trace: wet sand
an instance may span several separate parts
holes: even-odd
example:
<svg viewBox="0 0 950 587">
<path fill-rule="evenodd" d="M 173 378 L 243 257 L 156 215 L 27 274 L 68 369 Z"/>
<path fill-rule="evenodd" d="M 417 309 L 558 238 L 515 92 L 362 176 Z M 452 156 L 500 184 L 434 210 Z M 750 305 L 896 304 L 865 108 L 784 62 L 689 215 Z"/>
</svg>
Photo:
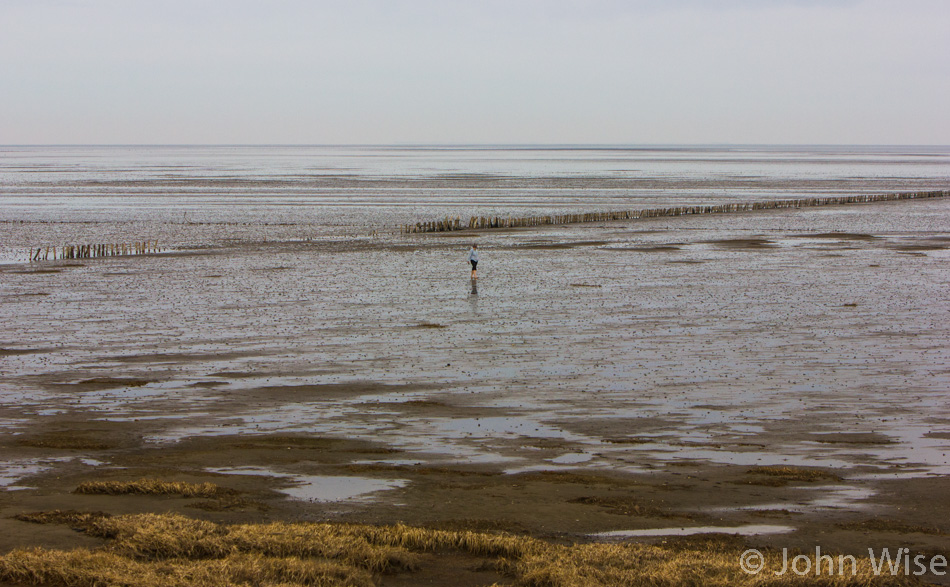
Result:
<svg viewBox="0 0 950 587">
<path fill-rule="evenodd" d="M 641 530 L 634 540 L 665 540 L 679 528 L 743 533 L 749 545 L 866 553 L 869 547 L 948 553 L 950 413 L 945 395 L 950 381 L 950 202 L 928 201 L 756 213 L 710 218 L 677 218 L 489 232 L 303 240 L 208 237 L 215 227 L 179 225 L 184 241 L 216 244 L 167 254 L 1 266 L 0 411 L 0 553 L 19 546 L 77 547 L 98 541 L 63 527 L 32 525 L 9 517 L 29 510 L 72 509 L 115 513 L 175 511 L 218 521 L 283 519 L 378 522 L 521 532 L 562 541 L 617 540 Z M 73 495 L 81 481 L 144 478 L 216 483 L 240 491 L 241 500 Z M 473 296 L 464 257 L 471 239 L 482 249 L 477 295 Z M 2 235 L 65 228 L 4 224 Z"/>
</svg>

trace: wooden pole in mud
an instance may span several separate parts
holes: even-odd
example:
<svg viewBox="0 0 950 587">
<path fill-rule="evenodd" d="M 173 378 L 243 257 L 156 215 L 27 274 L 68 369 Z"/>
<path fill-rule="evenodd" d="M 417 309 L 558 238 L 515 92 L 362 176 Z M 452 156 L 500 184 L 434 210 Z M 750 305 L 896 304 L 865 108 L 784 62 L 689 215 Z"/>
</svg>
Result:
<svg viewBox="0 0 950 587">
<path fill-rule="evenodd" d="M 64 260 L 83 259 L 127 255 L 141 255 L 162 252 L 162 248 L 158 245 L 158 241 L 147 241 L 128 243 L 96 243 L 72 245 L 64 244 L 59 248 L 52 246 L 30 248 L 28 252 L 28 260 L 32 262 L 52 260 Z"/>
<path fill-rule="evenodd" d="M 591 212 L 539 217 L 504 218 L 498 217 L 472 216 L 464 229 L 479 230 L 536 226 L 542 224 L 566 224 L 649 218 L 731 213 L 776 209 L 795 208 L 931 198 L 941 198 L 950 197 L 950 189 L 937 191 L 911 192 L 804 198 L 698 206 L 687 206 L 651 209 L 604 212 Z M 454 223 L 447 216 L 446 221 L 417 223 L 413 228 L 410 224 L 405 226 L 404 233 L 446 232 L 463 229 L 458 217 Z"/>
</svg>

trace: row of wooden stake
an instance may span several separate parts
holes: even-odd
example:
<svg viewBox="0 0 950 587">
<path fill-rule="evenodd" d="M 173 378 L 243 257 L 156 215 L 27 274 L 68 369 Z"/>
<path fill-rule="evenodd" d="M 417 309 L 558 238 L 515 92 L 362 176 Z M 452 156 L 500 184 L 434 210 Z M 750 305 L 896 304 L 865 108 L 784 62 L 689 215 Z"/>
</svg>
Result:
<svg viewBox="0 0 950 587">
<path fill-rule="evenodd" d="M 131 243 L 113 243 L 66 245 L 58 248 L 55 246 L 30 249 L 30 261 L 62 260 L 146 254 L 162 252 L 164 249 L 158 245 L 157 241 L 143 241 Z"/>
<path fill-rule="evenodd" d="M 467 223 L 463 223 L 460 217 L 424 222 L 413 225 L 407 224 L 402 227 L 402 233 L 419 233 L 446 232 L 460 230 L 479 230 L 579 223 L 690 215 L 732 213 L 759 210 L 794 208 L 928 198 L 950 197 L 950 190 L 937 191 L 913 192 L 790 199 L 700 206 L 687 206 L 638 210 L 595 212 L 573 214 L 521 217 L 471 217 Z"/>
</svg>

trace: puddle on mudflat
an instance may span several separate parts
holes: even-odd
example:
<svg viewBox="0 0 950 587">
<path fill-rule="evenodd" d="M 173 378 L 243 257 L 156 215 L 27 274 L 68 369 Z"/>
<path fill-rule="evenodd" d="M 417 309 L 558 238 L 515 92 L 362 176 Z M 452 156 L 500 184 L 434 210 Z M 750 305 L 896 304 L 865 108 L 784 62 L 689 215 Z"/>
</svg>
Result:
<svg viewBox="0 0 950 587">
<path fill-rule="evenodd" d="M 293 498 L 302 500 L 326 502 L 347 501 L 367 499 L 369 495 L 378 492 L 405 487 L 409 481 L 403 479 L 387 480 L 360 477 L 338 476 L 301 476 L 294 478 L 301 484 L 296 486 L 279 490 Z"/>
<path fill-rule="evenodd" d="M 574 464 L 587 462 L 593 459 L 593 455 L 588 453 L 569 453 L 550 459 L 546 459 L 547 461 L 558 464 Z"/>
<path fill-rule="evenodd" d="M 72 458 L 51 458 L 40 461 L 19 461 L 0 463 L 0 487 L 9 491 L 33 489 L 33 487 L 18 484 L 22 479 L 48 471 L 56 463 L 69 462 Z M 80 461 L 86 464 L 85 461 Z"/>
<path fill-rule="evenodd" d="M 159 434 L 146 436 L 144 441 L 157 444 L 178 442 L 186 438 L 196 436 L 213 436 L 239 434 L 264 434 L 276 431 L 285 431 L 290 430 L 320 434 L 332 432 L 332 425 L 326 423 L 341 419 L 350 413 L 342 407 L 332 408 L 306 403 L 294 403 L 248 413 L 235 413 L 217 421 L 198 426 L 189 426 L 165 430 Z M 347 431 L 351 437 L 356 426 L 351 426 Z"/>
<path fill-rule="evenodd" d="M 906 418 L 895 419 L 895 424 L 887 433 L 894 442 L 886 446 L 880 447 L 881 452 L 888 462 L 904 469 L 903 473 L 917 472 L 920 477 L 931 475 L 950 475 L 950 443 L 947 439 L 929 436 L 934 429 L 931 424 L 922 424 Z M 942 398 L 934 401 L 921 402 L 921 408 L 935 411 L 941 408 Z"/>
<path fill-rule="evenodd" d="M 779 525 L 747 525 L 734 527 L 720 526 L 713 526 L 643 529 L 637 530 L 624 530 L 605 532 L 590 535 L 595 538 L 612 539 L 618 539 L 640 537 L 683 536 L 714 533 L 747 536 L 789 533 L 794 531 L 795 527 Z"/>
<path fill-rule="evenodd" d="M 35 415 L 45 417 L 54 416 L 67 413 L 68 410 L 60 408 L 51 408 L 47 409 L 42 409 L 35 411 Z"/>
<path fill-rule="evenodd" d="M 429 392 L 395 392 L 388 394 L 377 394 L 359 395 L 346 402 L 352 404 L 405 404 L 413 402 L 437 402 Z"/>
<path fill-rule="evenodd" d="M 494 417 L 436 419 L 430 420 L 431 425 L 438 428 L 442 433 L 460 437 L 493 437 L 501 435 L 549 438 L 556 438 L 568 440 L 577 440 L 576 435 L 529 418 L 509 416 L 498 416 Z"/>
<path fill-rule="evenodd" d="M 562 466 L 554 465 L 541 465 L 528 465 L 520 467 L 505 469 L 502 474 L 509 475 L 514 475 L 524 473 L 546 472 L 559 471 L 569 471 L 574 470 L 577 468 L 566 465 Z"/>
<path fill-rule="evenodd" d="M 712 463 L 751 466 L 783 466 L 806 467 L 824 467 L 834 469 L 846 469 L 854 467 L 854 463 L 842 459 L 830 458 L 805 454 L 785 454 L 753 450 L 740 452 L 726 449 L 704 448 L 694 448 L 687 446 L 664 445 L 656 443 L 640 443 L 642 444 L 625 445 L 620 449 L 603 448 L 602 452 L 621 450 L 644 457 L 666 462 L 687 461 L 704 461 Z"/>
<path fill-rule="evenodd" d="M 0 466 L 0 486 L 7 490 L 18 490 L 29 489 L 31 487 L 15 485 L 22 478 L 42 472 L 49 468 L 44 466 L 36 464 L 14 464 L 6 463 Z"/>
<path fill-rule="evenodd" d="M 482 404 L 482 407 L 489 408 L 512 410 L 531 411 L 541 412 L 551 407 L 548 404 L 535 398 L 519 396 L 517 397 L 508 397 L 494 398 Z"/>
<path fill-rule="evenodd" d="M 149 421 L 174 420 L 182 419 L 182 416 L 177 414 L 162 414 L 158 415 L 142 415 L 123 417 L 114 416 L 95 418 L 96 421 L 115 422 L 119 423 L 124 422 Z M 188 418 L 203 417 L 207 417 L 212 415 L 206 412 L 200 413 L 189 413 Z"/>
<path fill-rule="evenodd" d="M 855 486 L 799 486 L 792 488 L 818 493 L 816 497 L 791 503 L 778 502 L 762 504 L 738 508 L 717 508 L 708 511 L 755 511 L 786 510 L 790 512 L 803 513 L 812 512 L 816 510 L 839 509 L 854 511 L 868 509 L 874 506 L 865 502 L 875 494 L 874 490 Z"/>
<path fill-rule="evenodd" d="M 938 474 L 932 472 L 915 470 L 913 471 L 898 471 L 879 473 L 874 473 L 860 474 L 846 477 L 848 481 L 882 481 L 916 479 L 925 476 L 937 476 Z"/>
<path fill-rule="evenodd" d="M 265 468 L 211 468 L 207 471 L 223 474 L 250 475 L 279 478 L 291 480 L 295 485 L 283 488 L 277 488 L 278 491 L 287 495 L 294 499 L 318 502 L 364 501 L 377 492 L 405 487 L 409 481 L 402 479 L 385 480 L 365 477 L 297 475 L 277 472 Z"/>
<path fill-rule="evenodd" d="M 352 464 L 357 465 L 363 465 L 367 464 L 372 465 L 379 465 L 396 467 L 405 466 L 422 466 L 426 463 L 422 460 L 402 459 L 380 459 L 378 460 L 370 459 L 368 460 L 360 460 L 352 461 Z"/>
<path fill-rule="evenodd" d="M 836 509 L 861 509 L 869 506 L 863 503 L 875 494 L 874 490 L 853 486 L 815 486 L 802 488 L 818 493 L 819 496 L 799 505 L 809 508 Z"/>
</svg>

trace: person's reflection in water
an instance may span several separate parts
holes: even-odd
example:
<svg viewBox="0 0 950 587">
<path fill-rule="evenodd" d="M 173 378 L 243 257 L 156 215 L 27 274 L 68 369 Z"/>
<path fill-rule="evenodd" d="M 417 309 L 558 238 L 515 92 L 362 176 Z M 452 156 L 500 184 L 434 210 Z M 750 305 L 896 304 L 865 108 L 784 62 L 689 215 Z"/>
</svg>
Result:
<svg viewBox="0 0 950 587">
<path fill-rule="evenodd" d="M 471 280 L 472 287 L 469 298 L 469 302 L 471 306 L 473 313 L 477 315 L 478 313 L 478 299 L 477 282 L 476 278 Z"/>
</svg>

